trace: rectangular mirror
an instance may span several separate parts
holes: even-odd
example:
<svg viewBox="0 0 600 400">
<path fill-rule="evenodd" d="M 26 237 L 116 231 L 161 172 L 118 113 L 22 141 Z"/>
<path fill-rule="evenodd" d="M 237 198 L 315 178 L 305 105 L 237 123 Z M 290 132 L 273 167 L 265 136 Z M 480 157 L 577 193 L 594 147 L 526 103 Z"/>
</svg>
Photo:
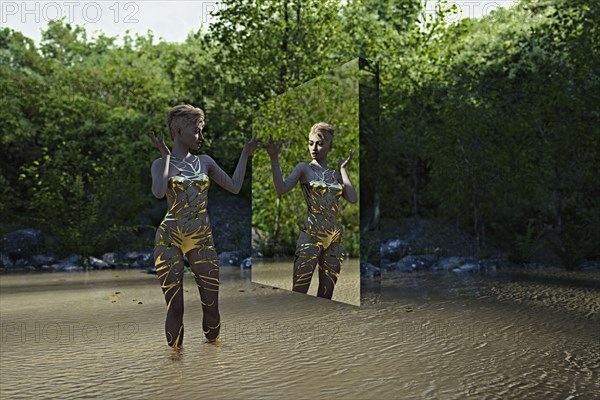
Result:
<svg viewBox="0 0 600 400">
<path fill-rule="evenodd" d="M 355 59 L 326 74 L 314 79 L 266 102 L 261 107 L 253 129 L 265 143 L 271 135 L 275 142 L 281 144 L 278 160 L 284 181 L 296 167 L 303 177 L 290 191 L 279 196 L 275 190 L 271 161 L 267 152 L 257 152 L 253 158 L 252 203 L 252 220 L 253 282 L 309 294 L 355 305 L 361 305 L 361 297 L 374 297 L 379 291 L 379 243 L 377 238 L 378 216 L 376 140 L 379 118 L 377 72 L 372 64 L 362 59 Z M 334 127 L 333 143 L 325 159 L 327 169 L 322 169 L 309 149 L 309 132 L 317 122 L 324 122 Z M 342 178 L 338 164 L 348 158 L 352 149 L 353 153 L 345 169 L 359 200 L 353 204 L 342 195 L 334 196 L 329 193 Z M 322 193 L 315 189 L 317 180 L 323 186 Z M 331 212 L 320 212 L 319 208 L 329 208 Z"/>
</svg>

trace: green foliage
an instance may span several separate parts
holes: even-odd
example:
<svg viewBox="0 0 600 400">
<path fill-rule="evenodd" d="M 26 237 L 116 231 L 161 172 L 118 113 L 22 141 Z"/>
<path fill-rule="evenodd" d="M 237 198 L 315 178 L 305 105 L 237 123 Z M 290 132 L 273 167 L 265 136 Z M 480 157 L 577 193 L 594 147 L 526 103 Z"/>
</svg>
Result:
<svg viewBox="0 0 600 400">
<path fill-rule="evenodd" d="M 385 166 L 384 211 L 386 217 L 422 215 L 446 218 L 474 234 L 477 253 L 484 253 L 489 238 L 512 243 L 513 255 L 522 260 L 531 256 L 524 250 L 534 243 L 559 256 L 565 266 L 574 265 L 595 254 L 587 244 L 591 236 L 585 217 L 578 216 L 595 206 L 580 200 L 597 198 L 598 181 L 589 174 L 598 170 L 598 82 L 598 28 L 591 22 L 597 20 L 599 6 L 596 2 L 537 1 L 520 2 L 510 9 L 499 9 L 479 20 L 466 20 L 448 25 L 442 20 L 445 13 L 453 11 L 440 2 L 438 17 L 421 18 L 422 23 L 413 25 L 395 40 L 413 45 L 402 47 L 393 55 L 381 45 L 370 47 L 378 54 L 386 51 L 382 67 L 382 102 L 384 133 L 390 152 L 387 157 L 401 149 L 398 163 Z M 519 218 L 533 218 L 546 228 L 535 233 L 522 227 Z M 387 31 L 382 27 L 378 36 L 385 37 Z"/>
<path fill-rule="evenodd" d="M 597 257 L 598 232 L 600 91 L 600 2 L 592 0 L 519 0 L 509 9 L 500 8 L 479 19 L 446 23 L 444 19 L 457 11 L 446 1 L 437 2 L 437 15 L 427 15 L 420 0 L 309 0 L 226 0 L 208 34 L 192 33 L 183 44 L 156 42 L 151 34 L 125 38 L 122 46 L 105 34 L 89 40 L 84 29 L 56 20 L 49 24 L 38 49 L 30 39 L 10 29 L 0 27 L 0 182 L 2 186 L 0 205 L 3 232 L 41 220 L 49 233 L 62 238 L 63 249 L 86 246 L 86 234 L 101 244 L 104 232 L 137 225 L 139 212 L 156 204 L 150 193 L 149 166 L 158 155 L 145 136 L 150 129 L 165 133 L 166 112 L 177 103 L 192 103 L 207 111 L 207 151 L 227 170 L 233 170 L 244 140 L 256 132 L 272 132 L 276 138 L 304 137 L 313 122 L 321 119 L 335 122 L 333 115 L 317 114 L 330 105 L 319 98 L 281 100 L 275 97 L 362 55 L 380 65 L 382 206 L 382 217 L 398 221 L 413 217 L 442 218 L 475 235 L 475 251 L 483 255 L 490 240 L 507 245 L 513 258 L 527 261 L 536 249 L 554 255 L 571 269 L 583 260 Z M 290 222 L 306 211 L 299 193 L 289 193 L 277 205 L 264 152 L 254 155 L 255 190 L 262 195 L 253 200 L 258 232 L 263 235 L 265 253 L 285 253 L 294 247 L 298 222 Z M 283 173 L 288 174 L 306 148 L 289 143 L 281 156 Z M 337 136 L 330 162 L 354 145 Z M 356 207 L 343 209 L 349 232 L 353 232 Z M 287 120 L 301 106 L 312 111 L 303 121 Z M 290 113 L 286 115 L 267 104 L 271 98 Z M 358 245 L 358 236 L 345 242 L 351 248 Z M 309 99 L 320 103 L 313 114 Z M 356 156 L 349 170 L 359 171 Z M 338 121 L 340 134 L 350 126 Z M 331 92 L 331 101 L 346 100 Z"/>
<path fill-rule="evenodd" d="M 0 127 L 3 159 L 3 179 L 8 181 L 0 210 L 3 220 L 15 221 L 15 225 L 35 224 L 57 239 L 57 252 L 61 254 L 72 252 L 90 254 L 105 250 L 120 231 L 132 232 L 137 225 L 139 209 L 149 205 L 149 189 L 148 168 L 154 156 L 145 133 L 159 124 L 164 127 L 165 115 L 153 115 L 152 110 L 166 111 L 170 89 L 161 69 L 138 59 L 134 52 L 111 47 L 111 41 L 102 36 L 95 42 L 86 42 L 81 30 L 57 22 L 51 24 L 43 42 L 41 61 L 27 63 L 38 67 L 38 71 L 23 73 L 13 64 L 19 57 L 4 57 L 0 69 L 0 74 L 11 78 L 2 86 L 9 96 L 2 96 L 4 125 Z M 23 41 L 19 41 L 19 34 L 3 28 L 3 54 L 21 54 Z M 64 65 L 64 58 L 54 55 L 65 53 L 74 56 Z M 6 224 L 3 230 L 15 228 Z"/>
</svg>

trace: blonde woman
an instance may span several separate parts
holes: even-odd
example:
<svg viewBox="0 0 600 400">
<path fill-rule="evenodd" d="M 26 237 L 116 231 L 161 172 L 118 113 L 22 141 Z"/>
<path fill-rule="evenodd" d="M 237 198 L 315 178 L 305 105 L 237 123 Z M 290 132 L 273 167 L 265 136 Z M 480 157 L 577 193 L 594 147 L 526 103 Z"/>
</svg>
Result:
<svg viewBox="0 0 600 400">
<path fill-rule="evenodd" d="M 182 282 L 184 267 L 184 255 L 187 259 L 199 290 L 203 313 L 202 326 L 207 342 L 218 342 L 220 328 L 220 316 L 218 308 L 219 278 L 219 268 L 216 251 L 213 242 L 211 227 L 207 212 L 208 191 L 211 180 L 232 193 L 239 193 L 242 185 L 249 156 L 257 149 L 258 141 L 256 137 L 245 143 L 233 177 L 229 177 L 209 155 L 193 155 L 188 150 L 199 147 L 203 144 L 204 113 L 201 109 L 188 105 L 179 105 L 172 108 L 168 115 L 168 127 L 173 143 L 172 152 L 165 144 L 162 135 L 158 137 L 151 133 L 150 137 L 153 143 L 163 155 L 152 163 L 152 191 L 155 197 L 160 198 L 167 196 L 168 211 L 157 230 L 155 240 L 154 259 L 159 281 L 167 304 L 167 313 L 165 327 L 167 342 L 171 347 L 178 348 L 182 346 L 184 336 L 183 315 L 184 307 Z"/>
<path fill-rule="evenodd" d="M 352 150 L 346 159 L 338 161 L 339 172 L 328 168 L 327 161 L 328 154 L 332 147 L 335 128 L 328 123 L 320 122 L 312 126 L 308 138 L 308 149 L 312 159 L 310 163 L 299 162 L 287 178 L 283 179 L 278 159 L 281 144 L 275 144 L 271 136 L 265 148 L 271 160 L 274 184 L 279 196 L 289 192 L 299 181 L 308 208 L 308 212 L 297 242 L 293 272 L 293 291 L 307 294 L 315 267 L 319 265 L 319 284 L 316 296 L 331 299 L 344 256 L 344 251 L 341 241 L 342 228 L 339 222 L 339 196 L 352 203 L 356 203 L 358 197 L 347 172 L 347 166 L 353 155 Z"/>
</svg>

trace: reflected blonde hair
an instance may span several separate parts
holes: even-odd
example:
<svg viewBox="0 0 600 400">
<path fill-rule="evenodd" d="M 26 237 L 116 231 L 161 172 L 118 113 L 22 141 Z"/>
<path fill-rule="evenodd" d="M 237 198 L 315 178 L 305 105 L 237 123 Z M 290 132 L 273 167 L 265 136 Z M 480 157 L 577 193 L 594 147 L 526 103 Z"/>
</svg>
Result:
<svg viewBox="0 0 600 400">
<path fill-rule="evenodd" d="M 332 148 L 335 129 L 332 125 L 324 122 L 318 122 L 312 126 L 310 131 L 309 136 L 313 134 L 317 135 L 321 139 L 328 142 L 330 148 Z"/>
<path fill-rule="evenodd" d="M 174 106 L 169 112 L 168 115 L 167 125 L 171 138 L 174 139 L 175 133 L 180 131 L 190 124 L 198 124 L 200 121 L 204 121 L 205 115 L 203 110 L 188 104 Z"/>
</svg>

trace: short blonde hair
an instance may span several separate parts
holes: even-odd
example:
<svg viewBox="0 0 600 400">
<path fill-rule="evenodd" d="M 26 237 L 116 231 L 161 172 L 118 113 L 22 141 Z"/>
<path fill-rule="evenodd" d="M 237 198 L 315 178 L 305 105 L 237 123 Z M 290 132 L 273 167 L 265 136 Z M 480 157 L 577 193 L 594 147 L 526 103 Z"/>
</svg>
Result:
<svg viewBox="0 0 600 400">
<path fill-rule="evenodd" d="M 167 125 L 171 138 L 174 139 L 175 132 L 190 124 L 197 124 L 201 121 L 204 121 L 204 111 L 201 109 L 188 104 L 180 105 L 175 106 L 169 111 L 168 116 Z"/>
<path fill-rule="evenodd" d="M 323 122 L 318 122 L 312 126 L 309 135 L 315 134 L 321 139 L 327 141 L 331 148 L 333 144 L 333 139 L 335 131 L 335 128 L 330 124 Z"/>
</svg>

